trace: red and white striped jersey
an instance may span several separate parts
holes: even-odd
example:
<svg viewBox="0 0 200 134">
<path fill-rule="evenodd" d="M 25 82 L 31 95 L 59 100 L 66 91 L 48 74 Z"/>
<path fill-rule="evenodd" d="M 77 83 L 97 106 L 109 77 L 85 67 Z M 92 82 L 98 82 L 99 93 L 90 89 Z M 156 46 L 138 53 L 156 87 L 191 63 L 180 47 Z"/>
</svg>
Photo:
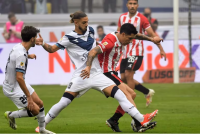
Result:
<svg viewBox="0 0 200 134">
<path fill-rule="evenodd" d="M 150 27 L 150 24 L 148 20 L 145 16 L 138 12 L 137 11 L 136 15 L 131 18 L 129 16 L 129 12 L 122 14 L 119 19 L 118 23 L 118 27 L 120 27 L 125 23 L 130 23 L 134 25 L 139 33 L 144 34 L 144 31 Z M 123 52 L 123 58 L 126 58 L 133 55 L 136 56 L 143 56 L 144 49 L 143 46 L 143 41 L 141 40 L 133 40 L 133 42 L 126 46 L 124 51 Z"/>
<path fill-rule="evenodd" d="M 112 32 L 114 33 L 111 33 L 105 36 L 100 45 L 98 45 L 101 49 L 102 50 L 102 54 L 99 54 L 98 57 L 100 65 L 103 70 L 103 74 L 104 73 L 112 71 L 115 71 L 115 69 L 117 65 L 122 54 L 122 49 L 124 49 L 124 48 L 119 41 L 116 35 L 117 32 Z"/>
</svg>

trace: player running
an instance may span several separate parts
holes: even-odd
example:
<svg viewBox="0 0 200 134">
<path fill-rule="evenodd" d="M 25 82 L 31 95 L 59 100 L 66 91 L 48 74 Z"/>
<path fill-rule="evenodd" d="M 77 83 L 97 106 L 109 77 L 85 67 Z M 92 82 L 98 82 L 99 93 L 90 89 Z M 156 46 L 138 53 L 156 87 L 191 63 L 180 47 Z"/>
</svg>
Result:
<svg viewBox="0 0 200 134">
<path fill-rule="evenodd" d="M 133 79 L 136 70 L 137 71 L 139 69 L 142 63 L 143 57 L 144 48 L 143 45 L 143 41 L 141 40 L 133 40 L 132 42 L 128 44 L 125 48 L 125 50 L 123 53 L 123 58 L 120 65 L 120 72 L 122 81 L 128 84 L 128 86 L 141 92 L 145 95 L 146 101 L 146 106 L 148 107 L 152 101 L 152 97 L 154 94 L 155 93 L 154 90 L 150 89 L 149 89 L 145 87 L 137 81 Z M 126 23 L 130 23 L 134 25 L 139 33 L 144 34 L 144 31 L 146 31 L 150 37 L 155 37 L 156 35 L 152 29 L 148 20 L 146 17 L 137 11 L 139 5 L 138 4 L 138 0 L 127 0 L 127 4 L 128 12 L 121 15 L 118 22 L 118 28 L 117 30 L 119 31 L 122 25 Z M 157 45 L 160 50 L 161 57 L 164 57 L 166 61 L 166 55 L 160 43 L 157 44 Z M 122 114 L 119 116 L 123 116 L 123 112 Z"/>
<path fill-rule="evenodd" d="M 91 67 L 90 78 L 86 79 L 82 79 L 81 75 L 81 71 L 86 67 L 87 56 L 90 50 L 96 47 L 96 42 L 94 38 L 94 29 L 88 25 L 88 16 L 83 12 L 79 11 L 70 15 L 71 19 L 71 23 L 74 23 L 76 29 L 72 31 L 64 36 L 59 42 L 52 46 L 44 42 L 40 35 L 40 39 L 38 39 L 36 44 L 42 45 L 45 50 L 50 53 L 53 53 L 60 49 L 66 49 L 71 60 L 75 64 L 76 68 L 71 80 L 62 97 L 59 102 L 52 107 L 47 114 L 45 118 L 46 125 L 51 122 L 60 112 L 72 102 L 75 97 L 79 97 L 92 88 L 97 90 L 101 92 L 106 96 L 110 96 L 116 99 L 119 103 L 123 110 L 140 122 L 144 126 L 149 126 L 150 122 L 157 114 L 158 110 L 154 111 L 152 114 L 142 115 L 132 103 L 128 100 L 123 92 L 116 86 L 114 82 L 103 74 L 97 57 L 94 58 L 93 64 Z"/>
<path fill-rule="evenodd" d="M 6 67 L 5 74 L 5 79 L 3 83 L 3 91 L 4 95 L 8 97 L 20 110 L 14 111 L 8 111 L 4 113 L 5 117 L 8 121 L 11 128 L 15 130 L 17 129 L 17 126 L 15 120 L 16 118 L 29 117 L 37 116 L 39 126 L 40 126 L 39 132 L 42 134 L 54 134 L 54 133 L 45 129 L 45 114 L 42 100 L 40 100 L 40 99 L 34 90 L 25 80 L 25 76 L 27 68 L 28 62 L 28 58 L 31 59 L 36 59 L 36 55 L 34 54 L 28 55 L 28 51 L 31 47 L 35 47 L 35 43 L 36 41 L 37 35 L 40 31 L 37 29 L 31 26 L 25 26 L 21 33 L 22 39 L 23 41 L 13 47 L 10 53 Z"/>
<path fill-rule="evenodd" d="M 98 55 L 98 60 L 99 58 L 100 65 L 103 70 L 104 75 L 105 75 L 109 78 L 114 81 L 117 86 L 124 92 L 126 92 L 132 89 L 122 82 L 120 78 L 117 76 L 117 72 L 115 72 L 116 67 L 118 63 L 122 53 L 122 51 L 125 45 L 129 44 L 132 39 L 136 39 L 147 40 L 151 41 L 155 43 L 162 41 L 159 37 L 151 38 L 136 32 L 138 31 L 136 29 L 132 24 L 127 23 L 122 26 L 120 30 L 120 32 L 121 33 L 115 32 L 109 34 L 103 39 L 102 43 L 97 46 L 89 52 L 87 63 L 87 67 L 83 70 L 81 76 L 84 78 L 82 79 L 89 78 L 90 74 L 91 67 L 93 59 Z M 114 132 L 121 132 L 118 127 L 117 122 L 106 121 L 106 124 L 112 128 Z M 138 129 L 135 131 L 144 131 L 149 128 L 141 126 L 139 122 Z M 151 123 L 152 127 L 153 127 L 157 124 L 153 123 Z"/>
</svg>

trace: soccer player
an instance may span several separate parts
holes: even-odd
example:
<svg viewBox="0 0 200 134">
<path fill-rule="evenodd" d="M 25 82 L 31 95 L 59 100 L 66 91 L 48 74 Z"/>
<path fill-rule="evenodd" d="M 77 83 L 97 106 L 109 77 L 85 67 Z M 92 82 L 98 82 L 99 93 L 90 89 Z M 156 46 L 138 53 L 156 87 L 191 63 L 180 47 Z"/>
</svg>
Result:
<svg viewBox="0 0 200 134">
<path fill-rule="evenodd" d="M 121 56 L 123 47 L 128 44 L 129 44 L 132 39 L 136 39 L 147 40 L 151 41 L 155 43 L 162 41 L 159 37 L 151 38 L 136 32 L 138 31 L 136 29 L 132 24 L 127 23 L 122 26 L 120 30 L 120 33 L 116 32 L 114 32 L 109 34 L 103 39 L 102 43 L 97 46 L 89 52 L 87 63 L 87 67 L 83 70 L 81 75 L 85 80 L 85 78 L 89 78 L 90 74 L 90 71 L 93 59 L 98 55 L 98 60 L 99 58 L 100 65 L 103 70 L 104 75 L 105 75 L 109 78 L 114 81 L 117 86 L 124 92 L 128 92 L 124 90 L 132 90 L 132 89 L 122 82 L 120 78 L 117 76 L 117 72 L 115 72 L 115 70 Z M 105 123 L 109 126 L 116 132 L 121 132 L 118 127 L 117 122 L 113 122 L 109 120 Z M 149 128 L 143 127 L 138 123 L 139 125 L 137 132 L 138 131 L 142 129 L 145 130 Z M 150 125 L 154 125 L 152 127 L 157 124 L 155 124 L 154 123 Z"/>
<path fill-rule="evenodd" d="M 125 47 L 125 51 L 123 53 L 123 58 L 120 65 L 120 72 L 122 81 L 128 84 L 128 86 L 141 92 L 145 95 L 146 101 L 146 106 L 149 106 L 152 101 L 152 97 L 154 94 L 155 93 L 154 90 L 150 89 L 149 89 L 145 87 L 137 81 L 133 79 L 136 70 L 137 71 L 139 69 L 142 63 L 143 57 L 144 48 L 143 45 L 143 41 L 139 40 L 133 40 L 130 44 Z M 156 35 L 152 29 L 147 18 L 143 15 L 137 11 L 139 5 L 138 4 L 138 0 L 127 0 L 127 4 L 128 12 L 121 15 L 118 22 L 118 31 L 119 31 L 122 25 L 126 23 L 130 23 L 134 25 L 139 33 L 144 34 L 144 32 L 145 30 L 150 37 L 155 37 Z M 166 55 L 160 43 L 157 44 L 157 45 L 160 50 L 161 57 L 164 57 L 166 61 Z"/>
<path fill-rule="evenodd" d="M 90 77 L 88 79 L 84 79 L 80 76 L 82 71 L 86 66 L 87 56 L 90 50 L 96 47 L 96 42 L 94 38 L 94 29 L 88 25 L 88 16 L 83 12 L 79 11 L 70 15 L 71 19 L 71 23 L 74 23 L 76 29 L 72 31 L 64 36 L 59 42 L 52 46 L 44 42 L 40 34 L 40 39 L 38 39 L 36 44 L 42 45 L 45 50 L 50 53 L 53 53 L 60 49 L 66 49 L 71 60 L 75 64 L 76 68 L 71 80 L 62 97 L 59 102 L 52 107 L 47 114 L 45 118 L 46 125 L 53 120 L 60 112 L 72 102 L 75 97 L 79 97 L 92 88 L 97 90 L 101 92 L 106 96 L 110 96 L 116 99 L 119 103 L 123 110 L 127 112 L 130 116 L 135 118 L 138 121 L 144 126 L 149 126 L 150 122 L 157 114 L 158 110 L 156 110 L 150 114 L 142 115 L 132 103 L 128 100 L 123 92 L 116 86 L 114 82 L 103 74 L 97 57 L 94 58 L 93 63 L 91 67 Z"/>
<path fill-rule="evenodd" d="M 5 73 L 5 79 L 3 83 L 3 91 L 4 95 L 8 97 L 20 110 L 14 111 L 8 111 L 4 113 L 5 117 L 8 121 L 11 128 L 15 130 L 17 129 L 17 126 L 15 122 L 15 118 L 30 117 L 37 116 L 39 126 L 40 126 L 39 132 L 42 134 L 44 133 L 47 134 L 54 134 L 54 133 L 45 129 L 45 114 L 42 99 L 41 101 L 37 94 L 34 90 L 25 80 L 25 76 L 27 68 L 28 62 L 28 58 L 31 59 L 36 59 L 36 55 L 34 54 L 28 55 L 28 51 L 30 48 L 35 46 L 37 35 L 40 31 L 37 29 L 31 26 L 25 26 L 21 33 L 22 39 L 22 43 L 19 43 L 13 47 L 10 53 L 7 63 Z"/>
</svg>

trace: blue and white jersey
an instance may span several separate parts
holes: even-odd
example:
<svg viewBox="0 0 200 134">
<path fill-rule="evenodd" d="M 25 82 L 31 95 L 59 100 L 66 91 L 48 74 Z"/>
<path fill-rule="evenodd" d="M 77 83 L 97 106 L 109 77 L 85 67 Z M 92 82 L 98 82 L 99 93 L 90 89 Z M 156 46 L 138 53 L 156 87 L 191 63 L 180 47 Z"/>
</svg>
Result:
<svg viewBox="0 0 200 134">
<path fill-rule="evenodd" d="M 5 79 L 3 83 L 4 87 L 6 87 L 6 89 L 11 90 L 9 91 L 13 90 L 14 87 L 18 85 L 18 83 L 16 79 L 16 72 L 22 72 L 23 74 L 24 80 L 25 78 L 25 77 L 28 61 L 28 53 L 27 51 L 21 43 L 20 43 L 16 45 L 12 48 L 12 49 L 8 58 L 8 59 L 5 71 Z"/>
<path fill-rule="evenodd" d="M 89 51 L 96 47 L 96 41 L 94 38 L 94 29 L 88 25 L 86 33 L 82 35 L 78 34 L 74 31 L 72 31 L 61 38 L 59 42 L 55 44 L 61 49 L 66 49 L 70 58 L 72 62 L 75 66 L 76 68 L 74 73 L 72 77 L 76 77 L 80 76 L 82 70 L 85 69 L 86 65 L 87 58 Z M 92 75 L 98 72 L 101 72 L 102 74 L 102 70 L 99 63 L 98 58 L 99 57 L 95 57 L 93 61 L 90 73 L 90 75 Z"/>
</svg>

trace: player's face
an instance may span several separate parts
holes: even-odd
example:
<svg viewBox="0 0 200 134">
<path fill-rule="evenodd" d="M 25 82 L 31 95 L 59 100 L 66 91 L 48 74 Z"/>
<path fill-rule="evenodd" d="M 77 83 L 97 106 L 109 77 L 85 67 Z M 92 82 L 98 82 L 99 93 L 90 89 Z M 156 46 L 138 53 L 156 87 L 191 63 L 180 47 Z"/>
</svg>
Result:
<svg viewBox="0 0 200 134">
<path fill-rule="evenodd" d="M 129 44 L 130 43 L 131 43 L 135 36 L 135 34 L 128 35 L 124 33 L 120 34 L 122 35 L 121 41 L 120 41 L 123 46 L 124 44 L 124 46 Z"/>
<path fill-rule="evenodd" d="M 127 3 L 127 7 L 130 14 L 135 14 L 137 12 L 138 6 L 139 6 L 137 1 L 135 0 L 129 0 Z"/>
<path fill-rule="evenodd" d="M 81 18 L 78 23 L 78 26 L 80 30 L 84 33 L 87 31 L 88 23 L 88 17 L 83 17 L 85 18 Z"/>
<path fill-rule="evenodd" d="M 31 47 L 35 47 L 37 36 L 37 34 L 35 37 L 31 38 Z"/>
</svg>

